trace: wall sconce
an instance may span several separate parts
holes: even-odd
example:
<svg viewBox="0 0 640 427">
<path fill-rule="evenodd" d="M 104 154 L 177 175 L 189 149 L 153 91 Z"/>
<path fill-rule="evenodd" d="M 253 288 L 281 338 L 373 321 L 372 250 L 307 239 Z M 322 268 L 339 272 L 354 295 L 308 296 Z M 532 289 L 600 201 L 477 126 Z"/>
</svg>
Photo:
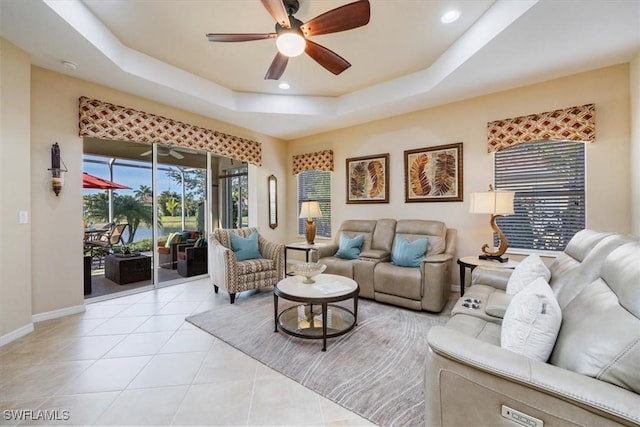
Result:
<svg viewBox="0 0 640 427">
<path fill-rule="evenodd" d="M 314 243 L 316 232 L 316 227 L 314 222 L 314 218 L 322 217 L 318 201 L 302 201 L 299 218 L 307 218 L 306 227 L 306 238 L 307 244 L 311 245 L 315 244 Z"/>
<path fill-rule="evenodd" d="M 481 247 L 483 254 L 478 258 L 488 260 L 496 260 L 500 262 L 507 262 L 509 258 L 503 258 L 502 255 L 506 252 L 508 245 L 506 237 L 496 223 L 496 218 L 505 215 L 514 213 L 514 192 L 506 191 L 495 191 L 491 184 L 488 192 L 471 193 L 470 213 L 481 214 L 491 214 L 490 224 L 494 232 L 498 234 L 499 245 L 498 249 L 490 252 L 488 243 Z"/>
<path fill-rule="evenodd" d="M 67 172 L 66 164 L 61 160 L 60 149 L 59 145 L 57 142 L 52 145 L 51 152 L 51 168 L 47 170 L 51 171 L 52 177 L 51 183 L 52 185 L 52 189 L 56 196 L 58 196 L 63 186 L 64 180 L 63 176 L 63 172 Z M 61 162 L 63 166 L 64 164 L 64 169 L 61 168 Z"/>
</svg>

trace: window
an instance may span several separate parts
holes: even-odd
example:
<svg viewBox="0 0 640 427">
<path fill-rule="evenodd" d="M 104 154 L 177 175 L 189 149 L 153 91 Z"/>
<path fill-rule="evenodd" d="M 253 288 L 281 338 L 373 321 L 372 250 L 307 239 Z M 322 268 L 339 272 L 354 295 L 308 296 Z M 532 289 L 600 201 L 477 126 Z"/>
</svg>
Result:
<svg viewBox="0 0 640 427">
<path fill-rule="evenodd" d="M 298 173 L 298 196 L 297 211 L 299 214 L 302 201 L 314 200 L 318 201 L 322 214 L 322 218 L 315 218 L 316 228 L 316 236 L 331 238 L 331 171 L 309 170 Z M 298 235 L 304 235 L 306 219 L 298 219 Z"/>
<path fill-rule="evenodd" d="M 500 190 L 515 191 L 514 208 L 515 214 L 500 218 L 496 221 L 507 237 L 510 248 L 551 251 L 562 251 L 574 234 L 585 227 L 585 146 L 584 142 L 556 141 L 541 141 L 521 144 L 495 153 L 495 187 Z M 498 245 L 497 236 L 494 236 L 494 245 Z"/>
</svg>

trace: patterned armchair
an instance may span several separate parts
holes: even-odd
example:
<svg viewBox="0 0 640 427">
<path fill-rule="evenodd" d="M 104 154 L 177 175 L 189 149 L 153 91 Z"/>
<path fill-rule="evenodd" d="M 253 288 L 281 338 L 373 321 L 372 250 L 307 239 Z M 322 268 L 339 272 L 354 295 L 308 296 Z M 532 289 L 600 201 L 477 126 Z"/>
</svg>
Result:
<svg viewBox="0 0 640 427">
<path fill-rule="evenodd" d="M 216 294 L 221 287 L 229 293 L 231 305 L 234 303 L 236 293 L 275 285 L 285 276 L 284 253 L 284 244 L 269 242 L 260 235 L 255 227 L 236 229 L 217 229 L 210 235 L 209 250 L 212 270 L 210 276 Z M 231 238 L 232 233 L 244 238 L 249 237 L 253 232 L 258 233 L 258 247 L 261 258 L 250 259 L 238 261 L 236 255 L 232 249 Z"/>
</svg>

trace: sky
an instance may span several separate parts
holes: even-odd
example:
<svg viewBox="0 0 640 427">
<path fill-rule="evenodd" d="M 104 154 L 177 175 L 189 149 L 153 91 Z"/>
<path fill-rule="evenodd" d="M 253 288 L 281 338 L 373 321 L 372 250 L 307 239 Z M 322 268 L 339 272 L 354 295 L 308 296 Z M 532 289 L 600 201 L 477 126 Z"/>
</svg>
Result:
<svg viewBox="0 0 640 427">
<path fill-rule="evenodd" d="M 152 176 L 149 162 L 138 162 L 127 160 L 118 160 L 114 166 L 113 171 L 113 182 L 130 187 L 130 190 L 116 190 L 119 195 L 134 195 L 135 190 L 139 189 L 140 185 L 145 185 L 152 188 Z M 159 194 L 167 190 L 180 194 L 181 190 L 180 184 L 170 179 L 162 169 L 158 173 L 158 181 L 157 188 Z M 110 179 L 108 164 L 98 164 L 91 162 L 83 161 L 83 172 L 108 180 Z M 96 160 L 102 162 L 106 161 L 104 157 L 88 155 L 84 155 L 84 160 Z M 85 195 L 98 193 L 105 190 L 95 189 L 84 189 Z M 146 168 L 126 167 L 121 164 L 143 166 Z"/>
</svg>

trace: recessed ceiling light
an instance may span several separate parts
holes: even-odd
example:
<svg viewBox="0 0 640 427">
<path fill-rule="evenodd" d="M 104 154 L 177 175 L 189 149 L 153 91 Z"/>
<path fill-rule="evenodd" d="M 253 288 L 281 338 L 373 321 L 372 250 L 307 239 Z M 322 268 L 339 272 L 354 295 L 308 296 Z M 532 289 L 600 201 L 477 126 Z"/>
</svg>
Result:
<svg viewBox="0 0 640 427">
<path fill-rule="evenodd" d="M 444 13 L 441 17 L 441 22 L 444 23 L 451 23 L 455 21 L 459 18 L 461 14 L 459 10 L 452 9 Z"/>
<path fill-rule="evenodd" d="M 278 87 L 283 90 L 291 89 L 289 84 L 285 82 L 282 82 L 278 84 Z"/>
<path fill-rule="evenodd" d="M 72 71 L 76 70 L 78 68 L 77 64 L 74 63 L 69 61 L 61 61 L 62 64 L 64 68 L 65 68 Z"/>
</svg>

